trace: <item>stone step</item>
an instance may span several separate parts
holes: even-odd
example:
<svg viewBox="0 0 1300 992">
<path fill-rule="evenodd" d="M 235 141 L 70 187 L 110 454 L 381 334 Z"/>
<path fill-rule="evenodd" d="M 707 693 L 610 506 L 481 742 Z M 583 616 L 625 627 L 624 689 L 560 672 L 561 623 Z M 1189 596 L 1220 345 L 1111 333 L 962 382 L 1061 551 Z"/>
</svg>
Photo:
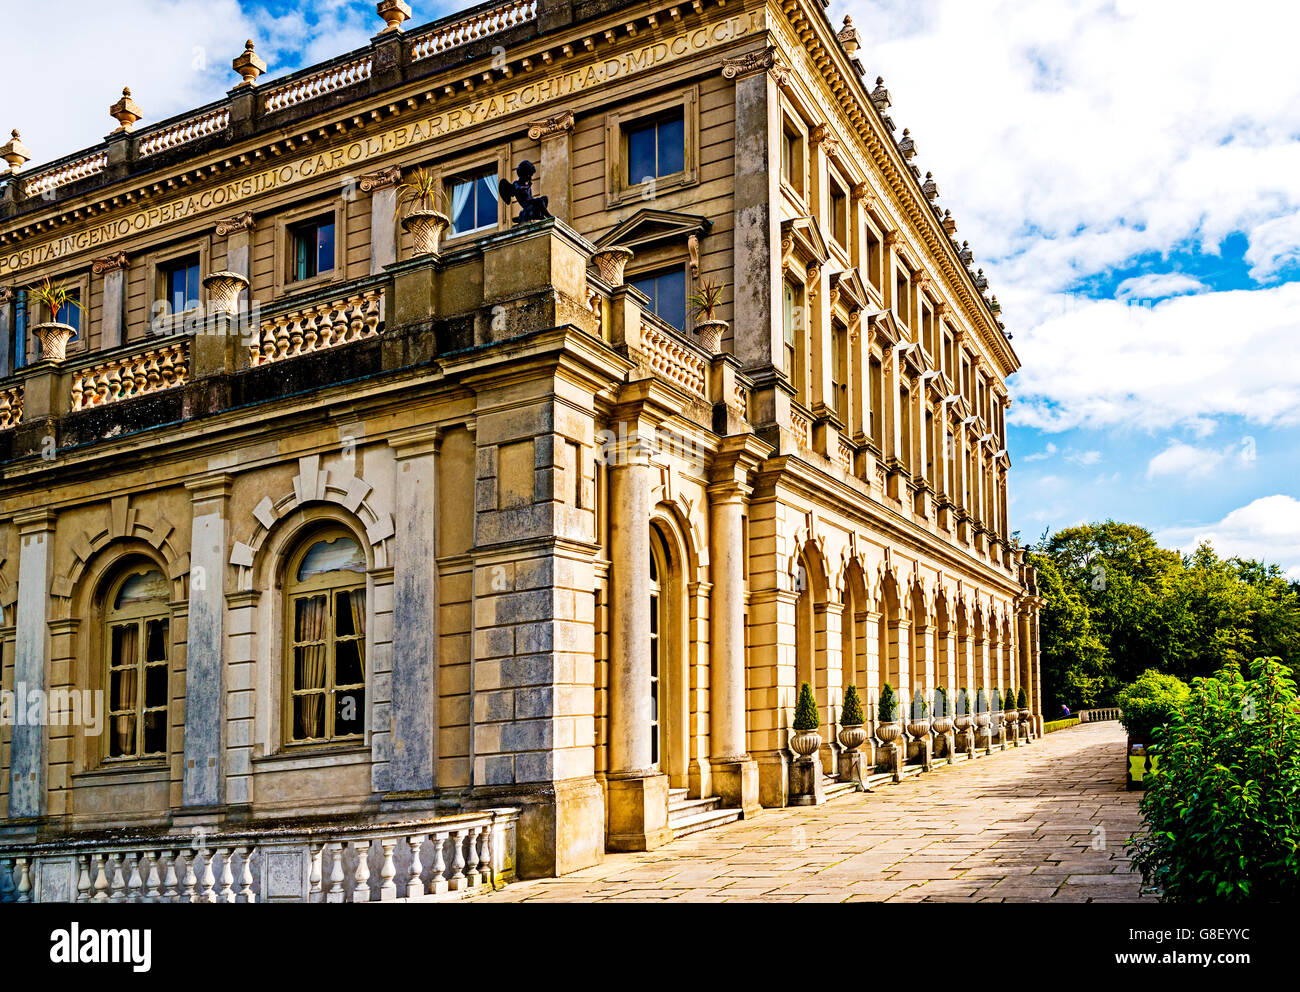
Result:
<svg viewBox="0 0 1300 992">
<path fill-rule="evenodd" d="M 674 796 L 670 791 L 668 810 L 670 826 L 677 815 L 688 815 L 708 811 L 719 808 L 721 804 L 721 799 L 717 797 L 709 797 L 694 799 L 689 798 L 682 789 L 682 794 Z"/>
<path fill-rule="evenodd" d="M 670 817 L 669 824 L 674 840 L 695 833 L 740 820 L 743 812 L 741 809 L 720 809 L 716 808 L 679 817 Z"/>
<path fill-rule="evenodd" d="M 827 776 L 824 780 L 824 793 L 827 800 L 857 791 L 854 781 L 845 781 L 841 782 L 834 778 Z"/>
</svg>

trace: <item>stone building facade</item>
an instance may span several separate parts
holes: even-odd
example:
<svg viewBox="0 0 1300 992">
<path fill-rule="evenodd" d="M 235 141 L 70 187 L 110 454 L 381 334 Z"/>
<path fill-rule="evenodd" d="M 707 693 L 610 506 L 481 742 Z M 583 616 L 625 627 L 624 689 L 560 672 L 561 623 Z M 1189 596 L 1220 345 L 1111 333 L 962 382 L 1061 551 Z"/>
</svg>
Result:
<svg viewBox="0 0 1300 992">
<path fill-rule="evenodd" d="M 808 681 L 820 705 L 822 769 L 836 775 L 843 688 L 857 685 L 874 733 L 879 691 L 1026 690 L 1038 721 L 1037 590 L 1007 524 L 1006 378 L 1019 367 L 979 273 L 889 118 L 887 91 L 865 80 L 853 27 L 835 28 L 812 0 L 506 0 L 411 30 L 404 3 L 378 4 L 388 26 L 366 47 L 286 77 L 265 79 L 253 46 L 233 61 L 242 82 L 213 105 L 146 127 L 147 94 L 126 94 L 112 109 L 119 126 L 100 145 L 39 168 L 17 134 L 1 150 L 11 167 L 0 202 L 0 334 L 8 344 L 0 381 L 0 660 L 7 693 L 97 692 L 103 726 L 8 719 L 0 729 L 0 847 L 110 832 L 255 831 L 312 819 L 378 823 L 422 814 L 517 808 L 519 869 L 527 874 L 566 873 L 616 850 L 656 848 L 688 826 L 786 804 L 798 788 L 790 742 L 796 690 Z M 527 160 L 553 219 L 518 225 L 496 182 Z M 442 219 L 407 221 L 421 169 Z M 686 300 L 710 281 L 723 287 L 711 325 Z M 52 314 L 37 294 L 47 277 L 77 300 Z M 59 333 L 53 322 L 76 329 L 58 361 Z"/>
</svg>

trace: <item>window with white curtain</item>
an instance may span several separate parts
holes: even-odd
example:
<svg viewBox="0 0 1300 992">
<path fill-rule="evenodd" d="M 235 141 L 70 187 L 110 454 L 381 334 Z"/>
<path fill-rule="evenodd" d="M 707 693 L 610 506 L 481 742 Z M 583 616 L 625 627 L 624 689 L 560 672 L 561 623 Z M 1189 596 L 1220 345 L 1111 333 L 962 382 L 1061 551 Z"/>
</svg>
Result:
<svg viewBox="0 0 1300 992">
<path fill-rule="evenodd" d="M 451 215 L 451 234 L 454 236 L 497 227 L 499 215 L 498 206 L 497 178 L 494 168 L 488 168 L 451 180 L 447 184 L 450 193 Z"/>
<path fill-rule="evenodd" d="M 340 526 L 313 534 L 290 558 L 284 584 L 286 592 L 285 737 L 289 744 L 314 744 L 363 739 L 365 728 L 366 658 L 366 620 L 365 555 L 356 540 Z"/>
</svg>

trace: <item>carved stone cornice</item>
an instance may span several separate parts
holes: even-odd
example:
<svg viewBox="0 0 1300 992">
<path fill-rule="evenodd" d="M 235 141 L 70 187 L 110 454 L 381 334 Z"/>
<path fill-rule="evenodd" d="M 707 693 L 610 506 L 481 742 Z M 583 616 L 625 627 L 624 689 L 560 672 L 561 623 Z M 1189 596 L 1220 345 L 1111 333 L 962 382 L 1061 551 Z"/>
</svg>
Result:
<svg viewBox="0 0 1300 992">
<path fill-rule="evenodd" d="M 216 235 L 220 237 L 239 231 L 252 231 L 255 225 L 254 217 L 251 211 L 245 211 L 230 217 L 219 221 L 215 230 Z"/>
<path fill-rule="evenodd" d="M 735 79 L 765 71 L 771 74 L 779 86 L 788 86 L 791 80 L 791 71 L 781 58 L 777 46 L 769 46 L 765 49 L 732 58 L 725 58 L 722 63 L 722 75 L 727 79 Z"/>
<path fill-rule="evenodd" d="M 535 141 L 555 134 L 572 132 L 575 126 L 575 119 L 572 110 L 565 110 L 529 124 L 528 138 Z"/>
<path fill-rule="evenodd" d="M 358 184 L 361 192 L 373 192 L 396 187 L 401 182 L 401 168 L 397 166 L 391 166 L 361 176 Z"/>
<path fill-rule="evenodd" d="M 103 274 L 126 269 L 129 263 L 128 255 L 123 250 L 109 255 L 94 259 L 92 263 L 92 274 Z"/>
</svg>

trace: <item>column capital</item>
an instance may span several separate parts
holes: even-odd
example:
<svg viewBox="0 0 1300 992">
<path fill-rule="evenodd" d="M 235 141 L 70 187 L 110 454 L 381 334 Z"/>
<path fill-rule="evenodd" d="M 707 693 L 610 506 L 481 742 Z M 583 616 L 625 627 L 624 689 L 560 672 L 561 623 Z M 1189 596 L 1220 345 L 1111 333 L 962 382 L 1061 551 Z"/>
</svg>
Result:
<svg viewBox="0 0 1300 992">
<path fill-rule="evenodd" d="M 756 469 L 773 449 L 752 434 L 728 436 L 721 442 L 718 453 L 714 457 L 709 475 L 710 483 L 707 490 L 712 498 L 715 492 L 720 499 L 730 495 L 747 496 L 752 489 L 747 483 L 749 473 Z"/>
<path fill-rule="evenodd" d="M 427 454 L 436 454 L 440 448 L 443 432 L 439 425 L 416 428 L 388 438 L 387 442 L 392 449 L 396 459 L 402 460 Z"/>
<path fill-rule="evenodd" d="M 575 119 L 573 111 L 567 109 L 557 113 L 529 123 L 528 135 L 530 140 L 536 141 L 550 136 L 569 133 L 573 131 L 575 126 Z"/>
<path fill-rule="evenodd" d="M 129 266 L 129 257 L 125 251 L 118 251 L 109 255 L 97 258 L 92 261 L 92 274 L 104 274 L 124 270 Z"/>
<path fill-rule="evenodd" d="M 401 182 L 401 166 L 390 166 L 371 173 L 363 174 L 360 178 L 358 186 L 361 192 L 375 192 L 396 187 Z"/>
<path fill-rule="evenodd" d="M 230 473 L 221 472 L 194 480 L 187 480 L 184 484 L 191 495 L 192 504 L 200 504 L 215 500 L 224 500 L 229 498 L 231 487 L 233 483 L 233 477 Z"/>
<path fill-rule="evenodd" d="M 215 230 L 216 236 L 223 237 L 229 234 L 242 231 L 252 231 L 255 226 L 255 219 L 251 211 L 245 211 L 231 217 L 220 220 L 217 224 Z"/>
<path fill-rule="evenodd" d="M 24 511 L 14 514 L 13 523 L 17 527 L 20 537 L 53 531 L 55 527 L 57 516 L 55 511 L 46 507 Z"/>
<path fill-rule="evenodd" d="M 764 72 L 768 73 L 779 86 L 784 87 L 790 85 L 792 74 L 776 46 L 770 45 L 765 48 L 736 57 L 723 59 L 721 69 L 722 76 L 727 79 L 738 79 Z"/>
</svg>

